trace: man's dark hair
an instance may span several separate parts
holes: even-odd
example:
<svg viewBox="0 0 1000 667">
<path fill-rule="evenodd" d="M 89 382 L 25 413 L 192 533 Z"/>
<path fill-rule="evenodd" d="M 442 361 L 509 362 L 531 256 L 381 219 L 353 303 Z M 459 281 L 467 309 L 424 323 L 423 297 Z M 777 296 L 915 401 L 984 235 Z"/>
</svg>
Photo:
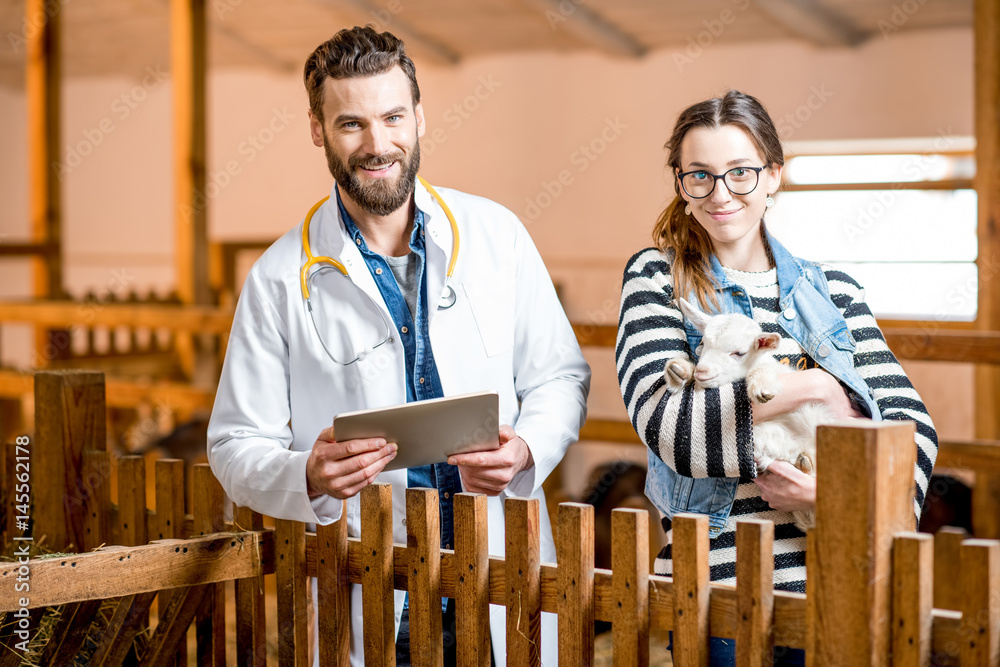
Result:
<svg viewBox="0 0 1000 667">
<path fill-rule="evenodd" d="M 304 69 L 304 82 L 308 93 L 310 109 L 313 115 L 322 123 L 323 113 L 324 82 L 328 77 L 336 79 L 372 76 L 388 72 L 398 64 L 410 80 L 414 106 L 421 100 L 413 62 L 406 54 L 404 43 L 389 32 L 378 32 L 370 26 L 354 27 L 338 31 L 333 37 L 316 48 L 306 61 Z"/>
</svg>

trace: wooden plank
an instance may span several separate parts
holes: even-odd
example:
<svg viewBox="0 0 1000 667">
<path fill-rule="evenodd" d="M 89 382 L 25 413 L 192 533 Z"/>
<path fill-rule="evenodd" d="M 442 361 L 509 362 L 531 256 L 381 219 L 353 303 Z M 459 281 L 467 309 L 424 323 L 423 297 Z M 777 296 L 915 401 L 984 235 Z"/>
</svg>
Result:
<svg viewBox="0 0 1000 667">
<path fill-rule="evenodd" d="M 674 663 L 681 667 L 703 667 L 708 664 L 710 596 L 708 554 L 709 546 L 708 527 L 708 516 L 681 513 L 674 516 L 672 550 L 673 556 L 674 606 L 675 610 L 673 644 Z"/>
<path fill-rule="evenodd" d="M 961 653 L 961 666 L 966 667 L 996 667 L 1000 662 L 1000 540 L 969 539 L 962 544 L 960 585 L 962 590 Z"/>
<path fill-rule="evenodd" d="M 887 327 L 882 331 L 891 350 L 900 359 L 986 364 L 1000 364 L 1000 323 L 983 330 L 951 330 L 940 328 L 933 329 L 914 327 Z M 580 346 L 615 347 L 618 328 L 614 325 L 601 325 L 574 323 L 573 328 Z M 984 436 L 992 439 L 997 436 Z"/>
<path fill-rule="evenodd" d="M 934 536 L 934 553 L 933 564 L 934 570 L 933 593 L 933 607 L 944 609 L 957 610 L 961 608 L 962 598 L 961 589 L 955 585 L 954 577 L 956 572 L 960 572 L 961 554 L 961 544 L 970 535 L 962 528 L 947 526 L 940 529 Z"/>
<path fill-rule="evenodd" d="M 149 622 L 149 610 L 156 593 L 142 593 L 144 594 L 126 596 L 118 599 L 110 620 L 100 634 L 97 646 L 92 653 L 88 664 L 92 667 L 116 667 L 123 665 L 132 647 L 134 639 L 138 633 L 148 628 Z"/>
<path fill-rule="evenodd" d="M 185 497 L 184 488 L 185 462 L 179 459 L 159 459 L 154 463 L 156 513 L 154 524 L 151 528 L 151 533 L 157 536 L 156 539 L 180 539 L 184 537 L 185 511 Z M 160 592 L 157 601 L 159 616 L 163 615 L 173 597 L 181 592 L 174 590 L 165 590 Z M 180 665 L 187 665 L 187 641 L 181 641 L 177 646 L 176 663 Z"/>
<path fill-rule="evenodd" d="M 806 648 L 806 623 L 807 603 L 805 594 L 774 590 L 774 641 L 776 645 L 798 648 Z M 721 636 L 735 637 L 737 630 L 737 592 L 735 586 L 713 585 L 710 589 L 710 627 Z M 674 587 L 671 577 L 649 575 L 650 627 L 662 630 L 672 630 L 674 626 Z M 610 570 L 594 569 L 594 620 L 611 621 L 613 616 L 612 574 Z M 558 614 L 562 598 L 557 565 L 541 564 L 540 569 L 542 611 Z M 489 557 L 489 588 L 490 604 L 505 605 L 509 592 L 505 584 L 507 564 L 502 558 Z M 363 546 L 357 538 L 348 538 L 348 576 L 351 583 L 362 583 L 366 563 Z M 457 574 L 456 556 L 447 550 L 442 550 L 441 577 L 441 592 L 443 597 L 455 597 Z M 396 589 L 405 590 L 408 584 L 407 575 L 406 547 L 394 546 L 395 560 L 392 582 Z M 314 539 L 307 534 L 307 570 L 312 577 L 316 572 Z"/>
<path fill-rule="evenodd" d="M 997 279 L 997 268 L 1000 261 L 1000 131 L 997 121 L 1000 116 L 1000 4 L 994 0 L 974 0 L 974 62 L 975 74 L 974 99 L 976 143 L 975 152 L 976 165 L 975 184 L 977 194 L 978 226 L 978 298 L 976 324 L 978 330 L 1000 330 L 1000 285 Z M 975 367 L 975 437 L 982 439 L 1000 439 L 1000 367 L 980 365 Z M 978 472 L 973 490 L 973 532 L 979 538 L 1000 539 L 1000 473 Z"/>
<path fill-rule="evenodd" d="M 35 375 L 35 413 L 36 437 L 31 446 L 31 471 L 36 483 L 32 485 L 34 508 L 34 534 L 38 539 L 45 534 L 48 548 L 56 551 L 80 549 L 84 543 L 84 527 L 86 523 L 82 504 L 66 502 L 82 485 L 83 452 L 88 449 L 106 450 L 104 383 L 103 374 L 84 371 L 43 371 Z"/>
<path fill-rule="evenodd" d="M 258 576 L 263 566 L 255 553 L 261 553 L 265 563 L 273 559 L 274 546 L 272 532 L 235 534 L 231 533 L 202 536 L 183 541 L 165 541 L 138 547 L 121 548 L 31 561 L 31 608 L 62 605 L 91 599 L 116 597 L 160 590 Z M 0 596 L 0 613 L 19 609 L 15 596 Z M 5 577 L 15 578 L 19 563 L 0 563 L 0 582 Z"/>
<path fill-rule="evenodd" d="M 63 609 L 58 622 L 38 661 L 40 665 L 63 665 L 71 663 L 81 647 L 96 613 L 103 601 L 98 599 L 74 603 Z"/>
<path fill-rule="evenodd" d="M 62 11 L 49 11 L 47 0 L 25 0 L 26 24 L 34 28 L 27 32 L 25 85 L 27 108 L 29 209 L 32 242 L 52 248 L 50 253 L 38 256 L 33 262 L 33 289 L 35 296 L 52 298 L 60 295 L 64 287 L 60 252 L 62 236 L 62 201 L 61 174 L 56 173 L 63 159 L 61 131 L 62 101 L 61 91 L 62 79 Z M 38 366 L 43 366 L 46 354 L 43 335 L 35 335 Z M 36 19 L 39 15 L 46 18 L 36 25 Z"/>
<path fill-rule="evenodd" d="M 936 469 L 949 468 L 971 469 L 980 472 L 1000 472 L 1000 441 L 994 440 L 982 440 L 978 441 L 943 441 L 939 443 L 939 450 L 935 465 Z"/>
<path fill-rule="evenodd" d="M 266 663 L 266 654 L 264 582 L 262 570 L 257 576 L 236 580 L 235 585 L 236 617 L 236 663 L 243 667 L 264 667 Z M 239 530 L 260 531 L 264 528 L 262 515 L 246 507 L 234 507 L 234 522 Z M 259 552 L 253 555 L 260 559 L 263 554 Z M 178 461 L 181 465 L 181 471 L 183 474 L 183 461 Z"/>
<path fill-rule="evenodd" d="M 540 588 L 540 544 L 539 503 L 538 499 L 508 498 L 504 500 L 505 527 L 506 640 L 507 666 L 540 666 L 540 629 L 541 611 Z"/>
<path fill-rule="evenodd" d="M 316 547 L 318 602 L 317 612 L 319 627 L 319 659 L 321 667 L 331 667 L 349 664 L 350 640 L 350 583 L 348 573 L 348 551 L 347 514 L 346 507 L 339 520 L 331 524 L 317 526 Z"/>
<path fill-rule="evenodd" d="M 85 326 L 89 328 L 96 327 L 162 330 L 221 335 L 228 334 L 231 328 L 234 308 L 208 305 L 159 303 L 105 303 L 95 304 L 84 301 L 62 300 L 29 300 L 5 299 L 0 301 L 0 320 L 7 322 L 27 322 L 48 327 L 76 328 Z"/>
<path fill-rule="evenodd" d="M 361 542 L 365 556 L 364 571 L 360 579 L 362 587 L 364 657 L 366 665 L 392 667 L 395 663 L 395 618 L 393 587 L 392 501 L 390 484 L 372 484 L 361 491 Z"/>
<path fill-rule="evenodd" d="M 226 666 L 225 615 L 225 589 L 222 583 L 212 585 L 206 594 L 208 599 L 203 602 L 197 613 L 196 626 L 198 661 L 199 665 L 222 667 Z M 222 487 L 214 476 L 208 464 L 195 464 L 193 468 L 194 513 L 195 534 L 203 535 L 225 531 L 224 509 L 225 497 Z"/>
<path fill-rule="evenodd" d="M 2 451 L 2 462 L 0 462 L 0 502 L 4 503 L 0 509 L 0 517 L 2 517 L 2 524 L 0 524 L 0 537 L 2 537 L 2 544 L 9 544 L 14 536 L 20 536 L 25 532 L 17 528 L 16 518 L 19 514 L 15 510 L 15 495 L 18 457 L 25 455 L 25 447 L 18 451 L 16 443 L 0 443 L 0 451 Z M 26 462 L 30 465 L 30 461 L 21 461 Z"/>
<path fill-rule="evenodd" d="M 406 497 L 407 558 L 410 570 L 408 578 L 410 642 L 410 663 L 418 667 L 443 665 L 444 659 L 442 635 L 442 624 L 440 584 L 440 568 L 441 544 L 438 493 L 436 489 L 407 488 Z"/>
<path fill-rule="evenodd" d="M 649 663 L 649 638 L 648 591 L 649 560 L 648 511 L 628 508 L 612 509 L 612 586 L 616 605 L 613 609 L 612 629 L 613 661 L 615 665 L 646 667 Z"/>
<path fill-rule="evenodd" d="M 125 546 L 138 546 L 147 543 L 145 461 L 143 456 L 138 455 L 120 456 L 118 464 L 118 509 L 120 540 Z"/>
<path fill-rule="evenodd" d="M 885 330 L 884 334 L 891 351 L 900 359 L 931 361 L 1000 364 L 1000 332 L 995 329 L 984 331 L 957 331 L 937 330 L 932 332 L 922 328 L 894 328 Z"/>
<path fill-rule="evenodd" d="M 490 565 L 488 553 L 488 519 L 487 496 L 462 492 L 454 496 L 455 551 L 454 558 L 454 598 L 456 602 L 456 659 L 458 667 L 490 667 L 492 654 L 489 620 L 489 579 Z"/>
<path fill-rule="evenodd" d="M 141 662 L 142 667 L 173 667 L 176 657 L 176 646 L 183 641 L 188 629 L 198 609 L 210 593 L 211 586 L 195 586 L 183 589 L 172 598 L 164 614 L 160 619 L 151 639 L 148 649 Z"/>
<path fill-rule="evenodd" d="M 279 644 L 279 663 L 284 666 L 305 667 L 308 663 L 309 648 L 308 625 L 307 579 L 305 565 L 305 526 L 300 522 L 276 519 L 275 542 L 275 563 L 278 600 L 277 616 Z"/>
<path fill-rule="evenodd" d="M 925 533 L 900 533 L 893 542 L 893 581 L 892 664 L 901 667 L 925 667 L 930 665 L 931 653 L 934 567 L 933 562 L 933 537 Z"/>
<path fill-rule="evenodd" d="M 744 519 L 737 522 L 736 543 L 737 552 L 736 567 L 738 608 L 736 642 L 737 667 L 762 667 L 773 664 L 773 647 L 774 593 L 773 580 L 774 558 L 773 551 L 774 525 L 772 521 Z"/>
<path fill-rule="evenodd" d="M 814 548 L 807 549 L 811 636 L 807 656 L 811 664 L 884 664 L 889 660 L 892 589 L 891 567 L 892 536 L 899 532 L 915 530 L 913 500 L 915 491 L 914 470 L 916 451 L 913 422 L 879 422 L 853 426 L 821 426 L 818 430 L 818 472 Z"/>
<path fill-rule="evenodd" d="M 589 667 L 594 664 L 594 508 L 591 504 L 573 503 L 561 503 L 558 508 L 557 523 L 557 550 L 559 599 L 558 608 L 558 633 L 559 664 L 564 667 Z"/>
<path fill-rule="evenodd" d="M 111 541 L 110 514 L 111 502 L 110 498 L 111 484 L 112 455 L 108 452 L 97 450 L 85 450 L 83 454 L 82 487 L 67 498 L 67 504 L 79 503 L 83 505 L 84 524 L 83 529 L 83 551 L 91 551 Z"/>
</svg>

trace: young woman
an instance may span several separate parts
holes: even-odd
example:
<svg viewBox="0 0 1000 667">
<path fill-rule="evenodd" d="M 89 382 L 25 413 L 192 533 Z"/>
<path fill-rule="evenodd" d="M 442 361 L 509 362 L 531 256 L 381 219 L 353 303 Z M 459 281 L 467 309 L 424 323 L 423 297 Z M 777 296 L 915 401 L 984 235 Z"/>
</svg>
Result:
<svg viewBox="0 0 1000 667">
<path fill-rule="evenodd" d="M 815 479 L 784 462 L 775 462 L 759 475 L 753 460 L 752 425 L 811 401 L 822 401 L 839 417 L 915 420 L 918 449 L 916 510 L 918 517 L 937 451 L 936 433 L 924 405 L 884 340 L 857 281 L 839 270 L 795 258 L 766 231 L 763 217 L 781 183 L 784 154 L 774 123 L 757 99 L 732 90 L 722 97 L 695 104 L 681 112 L 667 145 L 668 163 L 677 196 L 660 216 L 653 232 L 654 246 L 631 257 L 624 274 L 616 356 L 621 393 L 633 424 L 650 451 L 646 493 L 663 514 L 668 544 L 656 558 L 655 573 L 671 575 L 671 517 L 678 512 L 696 512 L 709 515 L 711 581 L 735 584 L 735 521 L 742 518 L 762 518 L 775 522 L 775 587 L 780 590 L 805 592 L 805 535 L 794 526 L 791 511 L 815 507 Z M 696 360 L 701 334 L 681 316 L 675 298 L 684 297 L 708 312 L 742 312 L 754 318 L 763 329 L 783 336 L 775 357 L 802 371 L 781 376 L 782 392 L 767 404 L 750 404 L 744 380 L 714 389 L 685 388 L 671 394 L 663 379 L 664 364 L 678 355 Z M 735 664 L 734 641 L 713 637 L 713 664 Z M 784 652 L 791 665 L 802 659 L 801 651 Z"/>
</svg>

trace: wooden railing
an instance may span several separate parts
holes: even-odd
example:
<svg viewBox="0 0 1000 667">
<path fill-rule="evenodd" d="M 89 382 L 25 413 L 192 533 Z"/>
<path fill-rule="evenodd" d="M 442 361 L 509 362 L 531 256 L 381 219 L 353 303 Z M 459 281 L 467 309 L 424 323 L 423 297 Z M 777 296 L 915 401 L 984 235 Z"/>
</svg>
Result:
<svg viewBox="0 0 1000 667">
<path fill-rule="evenodd" d="M 12 651 L 0 651 L 0 666 L 11 663 L 22 637 L 35 638 L 45 608 L 61 608 L 36 664 L 62 665 L 85 650 L 93 665 L 117 665 L 130 650 L 142 665 L 173 664 L 188 625 L 197 623 L 198 664 L 265 665 L 263 576 L 275 574 L 278 594 L 279 665 L 310 665 L 306 577 L 317 576 L 320 665 L 346 665 L 350 618 L 348 585 L 361 584 L 366 664 L 393 664 L 393 590 L 409 590 L 414 631 L 410 637 L 415 664 L 441 664 L 440 597 L 456 599 L 460 665 L 489 665 L 488 604 L 506 606 L 507 665 L 538 665 L 539 647 L 557 638 L 540 634 L 539 613 L 557 613 L 560 664 L 592 664 L 595 620 L 611 621 L 615 664 L 647 665 L 650 629 L 674 631 L 676 665 L 702 665 L 710 635 L 736 638 L 740 666 L 769 664 L 771 645 L 805 648 L 817 665 L 926 664 L 996 665 L 1000 642 L 1000 542 L 912 533 L 914 441 L 910 423 L 820 428 L 816 529 L 809 534 L 807 595 L 773 591 L 773 525 L 760 520 L 737 523 L 737 586 L 722 586 L 708 582 L 708 524 L 705 516 L 679 515 L 674 522 L 674 577 L 649 575 L 646 512 L 620 509 L 613 513 L 611 570 L 594 569 L 593 507 L 569 503 L 558 507 L 556 563 L 540 563 L 537 500 L 506 499 L 506 559 L 488 555 L 485 496 L 464 493 L 455 497 L 456 549 L 441 550 L 435 490 L 406 490 L 407 546 L 392 544 L 392 497 L 389 486 L 374 485 L 361 492 L 361 537 L 348 537 L 344 519 L 307 534 L 304 524 L 279 520 L 265 530 L 263 516 L 236 507 L 232 523 L 225 523 L 222 489 L 204 464 L 195 468 L 193 513 L 185 517 L 182 497 L 183 463 L 164 459 L 155 463 L 155 511 L 148 508 L 142 458 L 118 457 L 118 504 L 109 503 L 112 454 L 104 450 L 98 420 L 103 413 L 101 383 L 91 373 L 45 373 L 35 383 L 50 400 L 37 417 L 49 425 L 30 442 L 3 447 L 4 544 L 24 535 L 10 513 L 18 456 L 29 456 L 31 542 L 80 553 L 0 565 L 0 582 L 28 581 L 30 593 L 0 596 L 0 641 Z M 224 587 L 234 580 L 238 656 L 226 656 Z M 958 553 L 959 567 L 935 577 L 934 550 L 948 540 Z M 950 608 L 932 607 L 932 590 L 939 581 L 959 592 Z M 158 621 L 148 632 L 151 605 L 158 599 Z M 968 445 L 964 453 L 979 458 L 984 448 Z"/>
</svg>

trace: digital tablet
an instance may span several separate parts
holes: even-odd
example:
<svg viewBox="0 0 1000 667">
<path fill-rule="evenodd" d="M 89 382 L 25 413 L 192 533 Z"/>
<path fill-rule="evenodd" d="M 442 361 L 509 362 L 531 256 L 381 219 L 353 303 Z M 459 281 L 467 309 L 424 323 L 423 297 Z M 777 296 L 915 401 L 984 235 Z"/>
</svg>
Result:
<svg viewBox="0 0 1000 667">
<path fill-rule="evenodd" d="M 488 391 L 421 401 L 388 407 L 350 412 L 337 415 L 334 420 L 334 430 L 337 441 L 380 437 L 398 444 L 397 455 L 383 470 L 394 470 L 445 462 L 451 454 L 499 449 L 499 399 L 497 391 Z"/>
</svg>

